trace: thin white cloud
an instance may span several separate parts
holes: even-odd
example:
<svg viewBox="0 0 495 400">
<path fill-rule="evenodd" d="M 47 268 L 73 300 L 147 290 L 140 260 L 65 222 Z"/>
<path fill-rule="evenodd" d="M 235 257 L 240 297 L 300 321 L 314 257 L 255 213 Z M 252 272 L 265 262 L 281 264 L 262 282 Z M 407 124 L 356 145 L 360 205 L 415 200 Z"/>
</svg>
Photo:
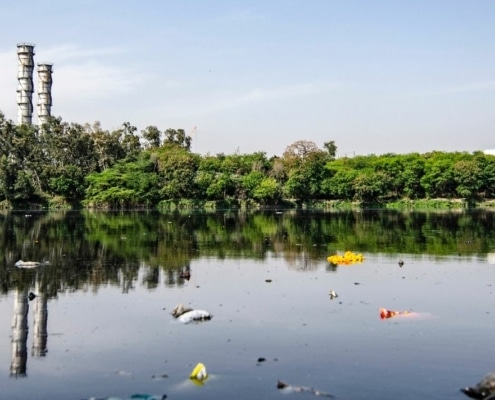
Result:
<svg viewBox="0 0 495 400">
<path fill-rule="evenodd" d="M 262 21 L 267 19 L 265 15 L 258 12 L 254 12 L 253 10 L 249 9 L 236 9 L 222 15 L 218 16 L 213 19 L 214 22 L 229 22 L 236 23 L 258 21 Z"/>
<path fill-rule="evenodd" d="M 180 117 L 207 115 L 219 112 L 247 106 L 262 104 L 271 101 L 277 101 L 293 99 L 306 96 L 314 95 L 331 91 L 339 87 L 339 84 L 323 83 L 314 82 L 310 83 L 282 86 L 273 88 L 255 88 L 243 93 L 235 95 L 228 94 L 207 99 L 203 98 L 194 104 L 187 103 L 185 106 L 175 104 L 171 106 L 162 105 L 161 110 L 166 109 L 168 114 Z"/>
<path fill-rule="evenodd" d="M 65 44 L 57 46 L 39 49 L 39 53 L 35 47 L 35 52 L 37 52 L 36 58 L 42 58 L 44 62 L 62 63 L 64 62 L 85 59 L 95 59 L 117 54 L 122 54 L 128 52 L 124 48 L 118 47 L 96 48 L 92 49 L 82 48 L 81 47 L 69 44 Z"/>
<path fill-rule="evenodd" d="M 134 71 L 119 67 L 110 66 L 97 62 L 87 62 L 83 63 L 63 65 L 58 68 L 54 67 L 54 73 L 53 78 L 54 82 L 53 89 L 53 93 L 57 95 L 58 101 L 67 101 L 71 99 L 76 99 L 79 101 L 83 99 L 104 99 L 131 92 L 140 85 L 141 79 Z"/>
<path fill-rule="evenodd" d="M 54 78 L 53 92 L 59 103 L 77 100 L 78 104 L 86 99 L 96 100 L 103 99 L 130 92 L 140 85 L 142 79 L 138 74 L 124 65 L 110 61 L 106 62 L 104 57 L 125 53 L 125 49 L 118 47 L 97 48 L 89 49 L 69 44 L 65 44 L 44 50 L 36 57 L 54 63 Z"/>
<path fill-rule="evenodd" d="M 334 89 L 338 86 L 337 84 L 321 83 L 316 82 L 314 83 L 310 83 L 290 85 L 269 89 L 256 88 L 252 90 L 245 95 L 238 98 L 238 102 L 241 104 L 274 100 L 286 98 L 291 98 L 304 96 L 327 92 Z"/>
</svg>

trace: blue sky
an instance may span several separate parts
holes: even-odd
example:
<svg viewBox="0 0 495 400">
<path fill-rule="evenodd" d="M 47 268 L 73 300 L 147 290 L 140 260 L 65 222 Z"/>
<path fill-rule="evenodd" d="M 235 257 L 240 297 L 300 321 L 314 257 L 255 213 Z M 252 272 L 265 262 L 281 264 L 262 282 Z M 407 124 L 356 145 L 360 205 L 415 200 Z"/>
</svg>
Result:
<svg viewBox="0 0 495 400">
<path fill-rule="evenodd" d="M 179 0 L 68 0 L 20 1 L 0 0 L 0 111 L 16 123 L 17 42 L 35 43 L 35 62 L 54 62 L 52 114 L 68 122 L 89 123 L 100 121 L 104 129 L 115 130 L 127 121 L 141 130 L 152 124 L 161 129 L 180 128 L 193 135 L 193 151 L 204 154 L 265 151 L 268 156 L 281 155 L 287 146 L 298 140 L 310 140 L 321 146 L 332 139 L 336 144 L 339 156 L 440 151 L 471 151 L 495 148 L 495 1 L 489 0 Z"/>
</svg>

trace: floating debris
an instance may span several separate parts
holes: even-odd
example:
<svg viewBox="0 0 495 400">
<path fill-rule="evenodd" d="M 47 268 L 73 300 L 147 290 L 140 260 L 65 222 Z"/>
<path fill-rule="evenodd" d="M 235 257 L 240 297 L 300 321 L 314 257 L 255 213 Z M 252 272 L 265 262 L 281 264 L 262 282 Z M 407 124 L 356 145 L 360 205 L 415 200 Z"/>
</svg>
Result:
<svg viewBox="0 0 495 400">
<path fill-rule="evenodd" d="M 28 300 L 30 301 L 34 300 L 37 296 L 32 292 L 31 291 L 28 295 Z"/>
<path fill-rule="evenodd" d="M 181 303 L 178 303 L 171 313 L 173 317 L 178 319 L 181 323 L 189 323 L 194 321 L 198 322 L 201 321 L 210 320 L 213 316 L 208 312 L 204 310 L 193 309 L 188 307 L 184 307 Z"/>
<path fill-rule="evenodd" d="M 298 393 L 302 392 L 314 394 L 316 396 L 320 396 L 325 397 L 332 398 L 336 397 L 333 395 L 328 393 L 322 392 L 311 387 L 297 386 L 293 386 L 286 383 L 278 379 L 277 384 L 277 388 L 282 391 L 288 393 Z"/>
<path fill-rule="evenodd" d="M 481 381 L 472 387 L 466 387 L 461 389 L 462 392 L 469 397 L 476 399 L 487 400 L 495 400 L 495 373 L 493 372 L 484 376 Z"/>
<path fill-rule="evenodd" d="M 132 374 L 130 372 L 122 370 L 117 370 L 116 373 L 117 375 L 124 376 L 131 376 Z"/>
<path fill-rule="evenodd" d="M 399 267 L 403 267 L 404 263 L 404 262 L 401 258 L 398 262 Z"/>
<path fill-rule="evenodd" d="M 167 396 L 166 394 L 161 395 L 157 395 L 147 394 L 137 393 L 139 394 L 133 394 L 129 397 L 124 398 L 116 397 L 113 396 L 101 398 L 101 397 L 95 398 L 97 397 L 91 397 L 86 400 L 129 400 L 133 399 L 148 400 L 164 400 L 168 397 Z"/>
<path fill-rule="evenodd" d="M 333 299 L 338 297 L 338 294 L 333 290 L 331 290 L 329 294 L 330 295 L 330 299 L 333 300 Z"/>
<path fill-rule="evenodd" d="M 406 315 L 410 314 L 410 311 L 394 311 L 383 308 L 380 308 L 380 318 L 382 319 L 386 319 L 391 318 L 395 316 L 402 315 Z"/>
<path fill-rule="evenodd" d="M 199 384 L 201 385 L 208 377 L 208 376 L 205 365 L 202 363 L 198 363 L 194 368 L 191 373 L 189 377 L 194 383 Z"/>
<path fill-rule="evenodd" d="M 28 261 L 18 260 L 14 265 L 18 268 L 35 268 L 44 265 L 50 265 L 50 262 L 46 261 L 42 262 Z"/>
<path fill-rule="evenodd" d="M 189 267 L 186 267 L 186 268 L 180 271 L 179 276 L 181 278 L 189 281 L 191 277 L 191 272 Z"/>
<path fill-rule="evenodd" d="M 328 257 L 327 256 L 327 261 L 332 264 L 335 265 L 349 265 L 363 262 L 365 258 L 362 254 L 351 252 L 353 251 L 346 251 L 343 255 L 335 254 Z"/>
<path fill-rule="evenodd" d="M 161 380 L 169 378 L 167 374 L 158 374 L 156 375 L 152 375 L 152 377 L 151 378 L 155 380 Z"/>
</svg>

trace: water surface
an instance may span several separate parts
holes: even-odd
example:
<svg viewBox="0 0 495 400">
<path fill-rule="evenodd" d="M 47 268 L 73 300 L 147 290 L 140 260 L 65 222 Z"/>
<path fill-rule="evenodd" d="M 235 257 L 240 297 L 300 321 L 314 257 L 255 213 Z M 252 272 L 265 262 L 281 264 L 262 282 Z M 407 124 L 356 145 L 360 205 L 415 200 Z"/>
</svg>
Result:
<svg viewBox="0 0 495 400">
<path fill-rule="evenodd" d="M 494 237 L 491 214 L 406 215 L 375 212 L 368 214 L 273 213 L 193 215 L 77 214 L 6 215 L 3 224 L 2 293 L 0 297 L 0 399 L 78 399 L 114 397 L 126 398 L 139 393 L 167 395 L 169 399 L 203 398 L 276 399 L 286 396 L 310 398 L 311 393 L 283 393 L 276 388 L 277 380 L 320 390 L 342 399 L 463 399 L 459 388 L 476 382 L 487 372 L 495 370 L 493 345 L 495 264 L 491 263 Z M 208 310 L 214 319 L 200 323 L 182 325 L 169 314 L 177 303 Z M 347 250 L 364 253 L 365 262 L 347 266 L 331 266 L 325 256 Z M 205 363 L 209 376 L 203 385 L 197 385 L 187 378 L 197 362 Z M 16 259 L 50 260 L 50 265 L 27 270 L 14 267 Z M 379 318 L 380 307 L 412 313 L 384 320 Z M 180 272 L 189 269 L 190 280 L 181 279 Z M 32 300 L 26 298 L 31 291 L 38 296 Z M 331 289 L 339 295 L 331 300 Z"/>
</svg>

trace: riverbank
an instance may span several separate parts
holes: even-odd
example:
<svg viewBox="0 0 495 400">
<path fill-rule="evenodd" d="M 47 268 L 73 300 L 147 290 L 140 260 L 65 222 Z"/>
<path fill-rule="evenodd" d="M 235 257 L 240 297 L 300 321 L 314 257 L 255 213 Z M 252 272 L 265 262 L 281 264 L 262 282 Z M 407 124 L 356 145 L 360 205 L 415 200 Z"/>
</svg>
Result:
<svg viewBox="0 0 495 400">
<path fill-rule="evenodd" d="M 405 199 L 392 201 L 370 202 L 335 200 L 320 200 L 308 201 L 284 200 L 274 204 L 260 204 L 250 200 L 227 200 L 211 201 L 182 199 L 184 200 L 165 200 L 160 202 L 157 207 L 150 207 L 145 204 L 133 209 L 138 210 L 156 209 L 162 211 L 189 210 L 195 209 L 202 210 L 243 209 L 268 209 L 281 210 L 288 209 L 292 210 L 305 209 L 334 210 L 357 209 L 385 209 L 408 210 L 453 210 L 476 209 L 495 209 L 495 199 L 476 201 L 461 199 L 436 198 L 434 199 Z M 13 211 L 20 210 L 76 210 L 80 209 L 97 210 L 114 210 L 115 208 L 102 206 L 71 204 L 59 198 L 47 202 L 18 204 L 15 206 L 5 201 L 0 204 L 0 209 Z"/>
</svg>

